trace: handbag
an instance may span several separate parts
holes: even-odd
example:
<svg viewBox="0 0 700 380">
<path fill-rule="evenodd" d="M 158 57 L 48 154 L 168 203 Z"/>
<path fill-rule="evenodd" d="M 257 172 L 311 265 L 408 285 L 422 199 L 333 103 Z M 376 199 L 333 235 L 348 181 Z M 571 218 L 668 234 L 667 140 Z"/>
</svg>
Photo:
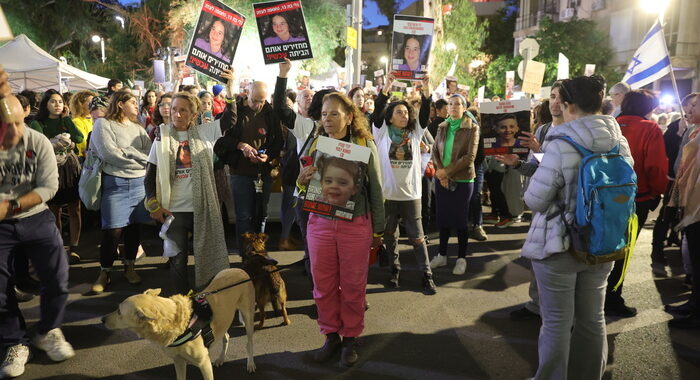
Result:
<svg viewBox="0 0 700 380">
<path fill-rule="evenodd" d="M 100 209 L 101 199 L 101 177 L 103 166 L 103 161 L 92 148 L 85 151 L 85 158 L 79 182 L 79 197 L 87 209 L 95 211 Z"/>
</svg>

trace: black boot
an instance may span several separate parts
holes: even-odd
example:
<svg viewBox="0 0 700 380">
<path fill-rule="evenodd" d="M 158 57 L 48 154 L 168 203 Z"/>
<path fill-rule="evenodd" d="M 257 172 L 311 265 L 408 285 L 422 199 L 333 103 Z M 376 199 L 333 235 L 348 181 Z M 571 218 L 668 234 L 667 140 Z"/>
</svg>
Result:
<svg viewBox="0 0 700 380">
<path fill-rule="evenodd" d="M 389 287 L 394 288 L 398 288 L 399 286 L 399 278 L 400 270 L 397 266 L 392 266 L 391 271 L 391 277 L 389 281 Z"/>
<path fill-rule="evenodd" d="M 678 318 L 675 318 L 669 321 L 669 327 L 681 329 L 700 329 L 700 312 L 692 312 L 686 316 Z"/>
<path fill-rule="evenodd" d="M 34 297 L 34 295 L 30 293 L 22 291 L 18 287 L 14 286 L 16 287 L 14 288 L 17 301 L 21 303 L 31 301 Z"/>
<path fill-rule="evenodd" d="M 606 316 L 612 316 L 624 318 L 628 318 L 633 317 L 637 315 L 637 309 L 633 307 L 628 307 L 625 303 L 624 298 L 618 295 L 608 294 L 605 304 L 604 311 Z"/>
<path fill-rule="evenodd" d="M 314 354 L 314 361 L 321 363 L 329 360 L 340 348 L 342 343 L 340 337 L 337 333 L 331 333 L 326 335 L 326 340 L 323 346 L 317 350 Z"/>
<path fill-rule="evenodd" d="M 352 367 L 358 360 L 358 355 L 356 347 L 356 338 L 352 337 L 345 337 L 342 342 L 341 362 L 340 360 L 341 366 L 348 367 Z"/>
<path fill-rule="evenodd" d="M 434 295 L 437 293 L 435 284 L 432 277 L 432 274 L 428 273 L 425 273 L 423 277 L 423 293 L 426 295 Z"/>
</svg>

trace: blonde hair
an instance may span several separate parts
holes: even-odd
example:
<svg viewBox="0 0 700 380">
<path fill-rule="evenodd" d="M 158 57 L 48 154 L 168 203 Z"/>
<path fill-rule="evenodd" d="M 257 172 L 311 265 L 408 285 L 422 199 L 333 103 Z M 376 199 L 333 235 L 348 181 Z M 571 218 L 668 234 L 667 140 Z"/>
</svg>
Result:
<svg viewBox="0 0 700 380">
<path fill-rule="evenodd" d="M 82 117 L 90 114 L 89 104 L 85 104 L 88 98 L 97 96 L 97 94 L 91 91 L 87 90 L 83 90 L 76 93 L 71 97 L 69 105 L 73 117 Z"/>
<path fill-rule="evenodd" d="M 178 92 L 172 96 L 173 103 L 177 99 L 184 99 L 190 104 L 190 108 L 194 115 L 198 115 L 201 108 L 201 103 L 197 96 L 193 95 L 188 92 Z"/>
<path fill-rule="evenodd" d="M 352 101 L 352 100 L 342 93 L 332 92 L 324 96 L 323 101 L 324 105 L 328 101 L 334 101 L 338 102 L 346 113 L 350 113 L 354 116 L 350 126 L 352 135 L 358 137 L 368 140 L 373 140 L 373 137 L 369 131 L 368 122 L 366 117 L 356 105 Z M 323 128 L 319 128 L 319 133 L 324 134 Z"/>
</svg>

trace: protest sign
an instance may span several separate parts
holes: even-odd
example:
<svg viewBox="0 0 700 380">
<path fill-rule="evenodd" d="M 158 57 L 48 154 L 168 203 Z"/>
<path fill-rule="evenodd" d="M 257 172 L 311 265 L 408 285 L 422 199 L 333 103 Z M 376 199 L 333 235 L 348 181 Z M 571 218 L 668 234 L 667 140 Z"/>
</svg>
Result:
<svg viewBox="0 0 700 380">
<path fill-rule="evenodd" d="M 482 86 L 478 88 L 477 97 L 477 102 L 480 103 L 484 101 L 485 90 L 485 86 Z"/>
<path fill-rule="evenodd" d="M 364 181 L 371 152 L 370 148 L 319 135 L 317 143 L 313 164 L 318 170 L 310 182 L 304 200 L 303 209 L 310 212 L 343 220 L 352 220 L 355 206 L 353 199 L 365 186 Z"/>
<path fill-rule="evenodd" d="M 596 65 L 594 64 L 587 64 L 585 65 L 584 76 L 592 76 L 595 72 Z"/>
<path fill-rule="evenodd" d="M 569 60 L 564 54 L 560 53 L 559 52 L 558 57 L 557 80 L 568 79 L 569 77 Z"/>
<path fill-rule="evenodd" d="M 533 94 L 538 94 L 540 91 L 545 72 L 546 65 L 543 63 L 530 60 L 527 63 L 523 81 L 522 91 L 526 93 Z"/>
<path fill-rule="evenodd" d="M 513 100 L 493 102 L 484 102 L 479 105 L 479 110 L 481 118 L 481 127 L 484 138 L 484 155 L 489 156 L 507 154 L 516 154 L 525 155 L 529 152 L 528 148 L 520 146 L 520 141 L 516 139 L 515 146 L 502 146 L 502 139 L 498 132 L 499 129 L 505 127 L 506 125 L 515 123 L 518 129 L 517 137 L 521 131 L 530 132 L 530 99 L 521 99 L 519 100 Z"/>
<path fill-rule="evenodd" d="M 515 80 L 515 71 L 506 71 L 505 93 L 505 98 L 510 100 L 513 96 Z"/>
<path fill-rule="evenodd" d="M 221 76 L 229 67 L 235 54 L 245 20 L 244 16 L 217 0 L 204 0 L 193 38 L 190 43 L 187 56 L 186 64 L 196 70 L 220 82 L 227 81 Z"/>
<path fill-rule="evenodd" d="M 257 24 L 265 63 L 269 64 L 283 62 L 285 58 L 292 60 L 301 60 L 313 58 L 313 56 L 308 37 L 308 33 L 304 18 L 301 1 L 297 0 L 288 1 L 273 1 L 253 4 Z"/>
<path fill-rule="evenodd" d="M 392 43 L 392 71 L 394 71 L 396 79 L 422 79 L 427 72 L 430 50 L 432 42 L 433 32 L 434 20 L 430 18 L 400 15 L 394 15 L 394 21 Z"/>
</svg>

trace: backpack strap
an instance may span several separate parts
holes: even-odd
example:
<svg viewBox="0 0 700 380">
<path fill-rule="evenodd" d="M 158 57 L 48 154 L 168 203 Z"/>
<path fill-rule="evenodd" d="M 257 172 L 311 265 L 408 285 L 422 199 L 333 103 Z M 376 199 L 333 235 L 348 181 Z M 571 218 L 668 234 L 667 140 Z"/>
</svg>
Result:
<svg viewBox="0 0 700 380">
<path fill-rule="evenodd" d="M 587 149 L 581 145 L 577 143 L 572 139 L 568 136 L 553 136 L 552 139 L 555 140 L 561 140 L 565 141 L 576 149 L 578 153 L 585 157 L 586 156 L 593 154 L 593 152 Z M 619 145 L 618 148 L 619 150 Z"/>
</svg>

